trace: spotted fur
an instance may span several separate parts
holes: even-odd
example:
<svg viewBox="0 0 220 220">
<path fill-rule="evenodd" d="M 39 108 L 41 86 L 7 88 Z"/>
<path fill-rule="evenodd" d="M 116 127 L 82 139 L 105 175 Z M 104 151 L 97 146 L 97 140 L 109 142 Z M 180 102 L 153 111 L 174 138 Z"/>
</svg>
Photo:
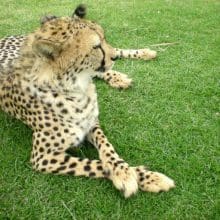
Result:
<svg viewBox="0 0 220 220">
<path fill-rule="evenodd" d="M 174 181 L 160 173 L 148 171 L 144 166 L 131 167 L 119 156 L 103 132 L 99 125 L 98 117 L 99 113 L 96 90 L 92 80 L 93 75 L 106 74 L 106 81 L 111 82 L 109 72 L 115 59 L 124 55 L 113 48 L 106 42 L 102 28 L 97 24 L 81 18 L 83 13 L 79 13 L 75 13 L 73 17 L 65 17 L 48 19 L 33 33 L 25 37 L 11 38 L 1 41 L 1 49 L 6 47 L 9 42 L 15 43 L 19 49 L 9 48 L 10 52 L 2 51 L 0 74 L 0 105 L 1 109 L 28 125 L 33 131 L 33 144 L 31 156 L 31 164 L 35 170 L 46 173 L 63 174 L 101 178 L 106 178 L 112 181 L 115 187 L 123 192 L 126 198 L 136 193 L 138 189 L 152 192 L 167 191 L 174 186 Z M 76 148 L 85 139 L 91 142 L 99 152 L 99 160 L 94 160 L 79 158 L 68 154 L 69 147 Z M 117 75 L 114 71 L 112 76 Z"/>
</svg>

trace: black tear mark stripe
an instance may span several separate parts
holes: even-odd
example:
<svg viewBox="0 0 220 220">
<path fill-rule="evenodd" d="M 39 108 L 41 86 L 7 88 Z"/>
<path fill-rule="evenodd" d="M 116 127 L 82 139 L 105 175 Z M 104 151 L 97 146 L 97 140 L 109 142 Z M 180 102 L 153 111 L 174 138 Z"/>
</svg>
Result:
<svg viewBox="0 0 220 220">
<path fill-rule="evenodd" d="M 100 48 L 103 54 L 103 58 L 101 63 L 101 67 L 104 67 L 105 65 L 105 56 L 106 56 L 105 52 L 101 46 L 100 47 Z"/>
<path fill-rule="evenodd" d="M 105 57 L 106 55 L 104 50 L 101 46 L 101 43 L 99 47 L 103 54 L 103 58 L 101 62 L 101 66 L 97 69 L 103 69 L 101 68 L 105 67 Z M 100 38 L 101 40 L 102 38 L 98 32 L 97 32 L 95 28 L 91 27 L 88 27 L 95 32 Z"/>
</svg>

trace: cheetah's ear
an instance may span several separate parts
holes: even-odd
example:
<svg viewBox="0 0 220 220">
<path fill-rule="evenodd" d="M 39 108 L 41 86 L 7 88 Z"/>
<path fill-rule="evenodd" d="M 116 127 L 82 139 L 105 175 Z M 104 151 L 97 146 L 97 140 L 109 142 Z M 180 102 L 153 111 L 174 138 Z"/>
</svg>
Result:
<svg viewBox="0 0 220 220">
<path fill-rule="evenodd" d="M 41 16 L 40 23 L 42 25 L 51 20 L 58 18 L 57 16 L 51 15 L 46 15 L 42 17 Z"/>
<path fill-rule="evenodd" d="M 39 55 L 47 58 L 48 59 L 53 60 L 57 57 L 58 57 L 62 49 L 60 43 L 58 43 L 48 40 L 42 39 L 40 40 L 35 40 L 33 43 L 32 47 L 35 52 Z"/>
<path fill-rule="evenodd" d="M 84 18 L 86 15 L 86 6 L 83 4 L 79 4 L 81 5 L 78 5 L 74 12 L 72 16 L 74 18 Z"/>
</svg>

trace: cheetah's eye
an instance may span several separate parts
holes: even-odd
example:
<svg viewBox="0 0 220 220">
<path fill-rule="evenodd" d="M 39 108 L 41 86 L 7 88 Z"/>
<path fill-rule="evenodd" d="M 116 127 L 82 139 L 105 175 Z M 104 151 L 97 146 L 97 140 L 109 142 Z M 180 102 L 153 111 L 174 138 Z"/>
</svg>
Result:
<svg viewBox="0 0 220 220">
<path fill-rule="evenodd" d="M 101 44 L 100 44 L 93 46 L 93 49 L 97 49 L 101 48 Z"/>
</svg>

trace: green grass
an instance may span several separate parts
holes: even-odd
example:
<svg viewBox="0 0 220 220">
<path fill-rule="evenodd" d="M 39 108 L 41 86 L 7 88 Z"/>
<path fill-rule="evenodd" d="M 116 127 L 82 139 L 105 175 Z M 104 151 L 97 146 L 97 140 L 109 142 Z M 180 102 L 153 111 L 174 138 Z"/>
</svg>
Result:
<svg viewBox="0 0 220 220">
<path fill-rule="evenodd" d="M 117 62 L 115 69 L 128 74 L 134 81 L 133 87 L 125 91 L 114 90 L 103 82 L 97 81 L 97 87 L 99 96 L 100 116 L 101 123 L 107 135 L 121 156 L 131 164 L 145 164 L 153 170 L 163 172 L 173 178 L 176 182 L 176 188 L 168 193 L 154 194 L 140 192 L 132 198 L 125 200 L 109 181 L 48 175 L 33 172 L 29 163 L 29 159 L 31 148 L 31 132 L 25 125 L 1 112 L 0 113 L 0 219 L 118 219 L 122 220 L 173 219 L 220 219 L 220 212 L 219 175 L 220 171 L 219 128 L 219 90 L 220 18 L 220 3 L 216 0 L 185 1 L 173 0 L 162 1 L 157 0 L 99 1 L 88 0 L 88 18 L 98 21 L 106 31 L 107 40 L 114 46 L 128 48 L 141 48 L 153 44 L 164 42 L 179 42 L 176 46 L 158 48 L 158 59 L 152 62 L 123 60 Z M 6 35 L 25 34 L 37 28 L 39 19 L 43 14 L 70 15 L 73 9 L 80 1 L 37 0 L 1 1 L 0 28 L 0 38 Z M 79 153 L 91 157 L 98 157 L 94 149 L 84 147 Z"/>
</svg>

